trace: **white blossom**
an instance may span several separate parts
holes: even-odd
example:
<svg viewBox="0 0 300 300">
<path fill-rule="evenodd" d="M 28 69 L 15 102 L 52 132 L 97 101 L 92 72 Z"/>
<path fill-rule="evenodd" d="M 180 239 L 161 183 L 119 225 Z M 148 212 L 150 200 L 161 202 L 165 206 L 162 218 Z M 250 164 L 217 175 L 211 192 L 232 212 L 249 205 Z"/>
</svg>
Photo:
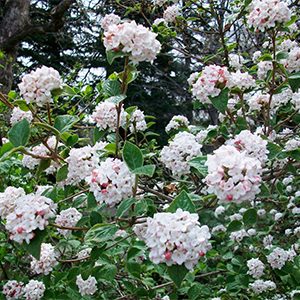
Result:
<svg viewBox="0 0 300 300">
<path fill-rule="evenodd" d="M 55 221 L 56 224 L 65 227 L 75 227 L 77 223 L 82 217 L 82 214 L 75 208 L 71 207 L 69 208 L 61 211 L 60 214 L 57 215 Z M 61 234 L 66 237 L 71 234 L 72 231 L 70 230 L 57 228 L 57 231 Z"/>
<path fill-rule="evenodd" d="M 90 295 L 92 295 L 96 293 L 97 289 L 97 283 L 96 278 L 90 275 L 88 278 L 89 279 L 83 280 L 83 279 L 81 275 L 78 275 L 76 279 L 76 284 L 79 289 L 81 296 Z"/>
<path fill-rule="evenodd" d="M 247 265 L 248 269 L 249 269 L 247 273 L 256 279 L 261 277 L 264 273 L 265 266 L 262 261 L 257 258 L 255 260 L 254 258 L 247 261 Z"/>
<path fill-rule="evenodd" d="M 24 296 L 26 300 L 37 300 L 42 299 L 43 296 L 46 289 L 44 284 L 42 282 L 35 280 L 30 280 L 28 284 L 24 287 Z"/>
<path fill-rule="evenodd" d="M 19 299 L 22 297 L 23 293 L 23 282 L 19 282 L 15 280 L 9 280 L 5 285 L 4 283 L 3 289 L 2 291 L 7 300 Z"/>
<path fill-rule="evenodd" d="M 24 111 L 22 110 L 18 107 L 14 107 L 11 116 L 10 121 L 11 125 L 13 125 L 22 120 L 25 119 L 30 123 L 31 123 L 33 119 L 33 115 L 32 115 L 31 111 Z"/>
</svg>

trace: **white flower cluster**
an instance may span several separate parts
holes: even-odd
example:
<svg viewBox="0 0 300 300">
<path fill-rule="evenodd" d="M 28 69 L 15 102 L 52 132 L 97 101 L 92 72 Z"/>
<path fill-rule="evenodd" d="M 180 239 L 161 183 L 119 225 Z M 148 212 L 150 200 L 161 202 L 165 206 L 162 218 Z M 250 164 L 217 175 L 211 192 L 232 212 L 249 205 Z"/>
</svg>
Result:
<svg viewBox="0 0 300 300">
<path fill-rule="evenodd" d="M 260 91 L 258 91 L 251 96 L 246 98 L 246 101 L 249 106 L 250 111 L 260 111 L 262 108 L 267 107 L 268 103 L 269 105 L 270 95 L 268 94 L 264 94 Z"/>
<path fill-rule="evenodd" d="M 16 204 L 15 204 L 17 199 L 23 196 L 25 196 L 25 192 L 23 188 L 17 188 L 10 186 L 8 187 L 7 187 L 3 193 L 0 193 L 0 216 L 3 220 L 4 219 L 11 213 L 15 210 Z"/>
<path fill-rule="evenodd" d="M 161 46 L 160 42 L 156 39 L 157 35 L 144 26 L 136 24 L 135 20 L 119 24 L 111 24 L 108 28 L 104 33 L 104 45 L 107 51 L 111 50 L 116 52 L 121 51 L 126 54 L 128 54 L 131 61 L 135 63 L 146 61 L 153 62 L 157 55 L 161 51 Z"/>
<path fill-rule="evenodd" d="M 237 70 L 241 69 L 243 66 L 243 64 L 245 61 L 243 57 L 237 54 L 233 53 L 229 54 L 229 65 L 233 68 Z"/>
<path fill-rule="evenodd" d="M 173 116 L 169 123 L 167 125 L 165 129 L 166 132 L 170 132 L 172 130 L 176 130 L 180 128 L 181 127 L 187 127 L 189 126 L 189 122 L 187 118 L 185 116 L 179 115 L 175 115 L 177 116 Z"/>
<path fill-rule="evenodd" d="M 163 17 L 166 22 L 170 23 L 174 23 L 179 15 L 180 14 L 180 10 L 178 6 L 177 5 L 174 5 L 167 7 L 163 14 Z"/>
<path fill-rule="evenodd" d="M 78 148 L 72 148 L 69 154 L 69 156 L 66 160 L 68 164 L 68 172 L 67 176 L 66 183 L 71 185 L 78 184 L 88 176 L 89 176 L 93 169 L 94 169 L 98 166 L 100 161 L 99 157 L 100 155 L 96 152 L 103 150 L 107 144 L 106 142 L 97 142 L 93 147 L 89 145 L 84 147 Z"/>
<path fill-rule="evenodd" d="M 284 63 L 285 67 L 287 68 L 289 72 L 296 72 L 300 71 L 300 47 L 296 47 L 290 51 L 287 58 Z"/>
<path fill-rule="evenodd" d="M 296 137 L 295 138 L 289 139 L 286 143 L 284 147 L 285 152 L 286 151 L 290 151 L 300 148 L 300 139 Z"/>
<path fill-rule="evenodd" d="M 280 269 L 284 266 L 287 261 L 293 261 L 293 260 L 296 255 L 295 251 L 293 249 L 287 250 L 282 249 L 282 248 L 277 247 L 267 256 L 267 260 L 273 269 Z"/>
<path fill-rule="evenodd" d="M 89 276 L 87 280 L 83 280 L 82 276 L 80 275 L 78 275 L 76 279 L 76 284 L 79 289 L 81 296 L 89 295 L 93 295 L 97 290 L 97 282 L 94 276 Z"/>
<path fill-rule="evenodd" d="M 277 23 L 283 23 L 289 21 L 291 16 L 291 12 L 286 3 L 282 1 L 274 0 L 254 0 L 251 4 L 251 10 L 248 19 L 249 25 L 257 30 L 264 31 L 269 29 L 275 27 Z"/>
<path fill-rule="evenodd" d="M 117 123 L 117 108 L 115 103 L 105 101 L 100 103 L 96 106 L 96 107 L 94 112 L 92 113 L 91 118 L 95 123 L 96 121 L 96 126 L 101 130 L 106 130 L 106 129 L 111 132 L 116 131 Z M 120 115 L 120 126 L 124 126 L 126 123 L 126 113 L 122 107 Z"/>
<path fill-rule="evenodd" d="M 248 269 L 249 269 L 247 273 L 255 278 L 260 278 L 264 273 L 265 266 L 262 261 L 257 258 L 255 259 L 251 259 L 247 261 L 247 265 Z"/>
<path fill-rule="evenodd" d="M 79 259 L 81 259 L 89 257 L 90 254 L 92 250 L 92 248 L 86 248 L 78 252 L 77 257 Z"/>
<path fill-rule="evenodd" d="M 253 77 L 247 72 L 242 72 L 239 70 L 235 72 L 231 72 L 228 77 L 228 80 L 226 85 L 228 88 L 232 88 L 236 87 L 240 89 L 241 90 L 245 90 L 255 86 L 255 81 Z"/>
<path fill-rule="evenodd" d="M 243 130 L 237 135 L 232 139 L 228 140 L 226 144 L 234 146 L 238 151 L 245 151 L 247 155 L 258 160 L 263 164 L 267 161 L 268 156 L 267 156 L 269 152 L 267 148 L 267 141 L 262 139 L 258 134 L 253 134 L 248 130 Z"/>
<path fill-rule="evenodd" d="M 72 207 L 65 210 L 62 210 L 59 215 L 56 216 L 55 223 L 58 225 L 66 227 L 74 227 L 77 223 L 82 217 L 82 214 L 75 208 Z M 66 237 L 71 234 L 71 230 L 63 229 L 59 229 L 58 227 L 57 231 L 61 234 Z"/>
<path fill-rule="evenodd" d="M 267 73 L 273 69 L 273 65 L 271 61 L 262 61 L 257 64 L 258 69 L 257 72 L 258 79 L 263 80 L 267 75 Z"/>
<path fill-rule="evenodd" d="M 111 25 L 116 25 L 120 23 L 121 22 L 121 18 L 117 15 L 113 13 L 109 14 L 106 14 L 102 20 L 101 22 L 101 26 L 104 31 L 107 31 Z"/>
<path fill-rule="evenodd" d="M 245 229 L 240 229 L 242 230 L 234 231 L 231 233 L 229 238 L 233 241 L 239 243 L 246 237 L 249 237 L 249 235 Z"/>
<path fill-rule="evenodd" d="M 295 110 L 300 111 L 300 92 L 296 93 L 294 93 L 291 100 L 292 103 L 295 108 Z"/>
<path fill-rule="evenodd" d="M 178 176 L 189 173 L 190 169 L 189 160 L 201 154 L 201 150 L 202 146 L 196 141 L 196 137 L 192 134 L 187 132 L 179 132 L 170 143 L 169 146 L 164 146 L 160 154 L 160 160 L 171 170 L 173 174 Z"/>
<path fill-rule="evenodd" d="M 216 125 L 209 125 L 206 129 L 200 130 L 196 135 L 196 141 L 200 143 L 203 143 L 207 136 L 210 131 L 215 130 L 216 130 L 218 126 Z"/>
<path fill-rule="evenodd" d="M 222 67 L 215 65 L 210 65 L 205 67 L 199 78 L 199 73 L 192 73 L 188 81 L 192 88 L 191 90 L 194 97 L 198 99 L 203 103 L 210 103 L 209 96 L 214 97 L 218 96 L 221 92 L 221 88 L 225 87 L 229 76 L 229 73 L 226 67 Z"/>
<path fill-rule="evenodd" d="M 11 280 L 4 284 L 2 292 L 4 296 L 5 296 L 7 300 L 19 299 L 22 297 L 23 293 L 23 282 L 19 282 L 15 280 Z"/>
<path fill-rule="evenodd" d="M 32 115 L 31 111 L 24 111 L 22 110 L 18 107 L 14 107 L 11 116 L 10 121 L 11 125 L 13 125 L 22 120 L 25 119 L 30 123 L 31 123 L 33 119 L 33 115 Z"/>
<path fill-rule="evenodd" d="M 26 75 L 22 78 L 22 82 L 18 86 L 20 90 L 20 93 L 27 103 L 35 103 L 39 106 L 43 106 L 52 102 L 53 102 L 51 92 L 56 89 L 60 89 L 62 86 L 62 80 L 59 74 L 56 70 L 51 67 L 41 66 L 43 67 L 37 69 Z"/>
<path fill-rule="evenodd" d="M 26 300 L 38 300 L 42 298 L 46 289 L 45 285 L 41 282 L 36 280 L 30 280 L 28 284 L 24 287 L 24 296 Z"/>
<path fill-rule="evenodd" d="M 55 250 L 55 249 L 51 244 L 47 243 L 42 243 L 41 247 L 41 251 L 40 258 L 38 261 L 36 258 L 32 257 L 31 266 L 31 268 L 35 274 L 41 274 L 48 275 L 58 263 L 57 258 L 58 258 L 58 254 Z"/>
<path fill-rule="evenodd" d="M 254 293 L 258 294 L 263 293 L 263 292 L 272 290 L 276 289 L 276 284 L 272 281 L 268 280 L 266 281 L 259 279 L 257 281 L 256 279 L 253 283 L 249 284 L 250 288 L 254 291 Z"/>
<path fill-rule="evenodd" d="M 204 180 L 208 187 L 208 192 L 213 193 L 223 202 L 236 201 L 234 202 L 250 201 L 254 199 L 255 195 L 260 192 L 259 186 L 261 181 L 261 176 L 260 176 L 262 169 L 260 161 L 258 159 L 247 156 L 246 152 L 240 152 L 234 147 L 230 145 L 224 145 L 214 151 L 213 155 L 208 155 L 207 158 L 206 164 L 208 168 L 208 174 Z"/>
<path fill-rule="evenodd" d="M 29 195 L 22 196 L 16 199 L 15 203 L 15 207 L 13 211 L 7 215 L 5 228 L 10 232 L 10 239 L 11 239 L 19 243 L 26 241 L 28 244 L 34 236 L 34 231 L 38 229 L 43 231 L 48 224 L 48 219 L 55 216 L 56 204 L 50 199 L 40 195 L 28 194 Z"/>
<path fill-rule="evenodd" d="M 132 193 L 132 188 L 134 184 L 134 176 L 129 170 L 126 164 L 118 159 L 108 158 L 103 162 L 101 162 L 100 166 L 92 171 L 91 176 L 87 177 L 86 180 L 90 187 L 90 191 L 93 192 L 96 199 L 99 204 L 101 204 L 104 202 L 109 206 L 114 206 L 120 202 L 125 198 L 130 196 Z"/>
<path fill-rule="evenodd" d="M 51 153 L 50 148 L 53 152 L 55 149 L 57 143 L 57 147 L 58 146 L 62 145 L 57 140 L 55 136 L 53 136 L 48 139 L 46 143 L 47 143 L 48 147 L 47 147 L 43 144 L 38 145 L 33 147 L 30 149 L 28 149 L 29 152 L 36 156 L 42 157 L 40 158 L 33 157 L 29 155 L 24 155 L 22 161 L 23 166 L 31 170 L 33 170 L 38 166 L 44 156 L 46 159 Z M 53 161 L 51 161 L 51 165 L 45 170 L 46 174 L 51 174 L 55 172 L 60 165 Z M 47 148 L 49 147 L 50 149 Z"/>
<path fill-rule="evenodd" d="M 138 109 L 136 109 L 132 114 L 130 118 L 130 120 L 131 124 L 129 128 L 131 132 L 138 131 L 145 131 L 147 128 L 147 124 L 145 120 L 144 112 Z"/>
<path fill-rule="evenodd" d="M 196 265 L 201 257 L 205 255 L 208 250 L 212 248 L 209 242 L 210 236 L 209 228 L 205 225 L 200 227 L 197 214 L 188 212 L 178 208 L 175 213 L 158 213 L 154 214 L 153 218 L 147 218 L 147 223 L 144 225 L 138 225 L 134 230 L 150 249 L 150 253 L 149 258 L 154 264 L 165 263 L 169 266 L 172 265 L 180 265 L 184 264 L 190 271 Z M 139 226 L 144 226 L 143 230 L 138 229 Z"/>
</svg>

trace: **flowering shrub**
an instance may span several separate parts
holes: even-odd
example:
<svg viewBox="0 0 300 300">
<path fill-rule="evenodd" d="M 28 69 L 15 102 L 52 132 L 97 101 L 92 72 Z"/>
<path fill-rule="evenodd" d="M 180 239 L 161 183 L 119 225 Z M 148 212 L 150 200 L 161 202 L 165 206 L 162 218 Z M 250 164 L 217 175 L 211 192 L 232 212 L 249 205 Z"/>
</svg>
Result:
<svg viewBox="0 0 300 300">
<path fill-rule="evenodd" d="M 71 111 L 58 114 L 65 107 L 61 103 L 80 96 L 80 91 L 65 84 L 56 70 L 44 66 L 24 76 L 18 86 L 21 99 L 10 97 L 5 103 L 12 109 L 11 127 L 0 149 L 0 167 L 10 162 L 14 165 L 7 169 L 0 188 L 0 286 L 5 299 L 259 299 L 299 299 L 300 265 L 299 249 L 300 229 L 299 215 L 300 211 L 299 173 L 300 153 L 299 124 L 300 90 L 300 46 L 293 36 L 283 33 L 297 31 L 294 14 L 283 0 L 253 0 L 235 4 L 238 18 L 245 16 L 246 24 L 238 21 L 238 25 L 258 33 L 260 39 L 265 39 L 264 47 L 258 52 L 240 53 L 224 39 L 220 53 L 226 57 L 218 66 L 212 57 L 195 64 L 188 81 L 195 103 L 204 112 L 218 111 L 218 121 L 208 126 L 206 121 L 199 124 L 182 115 L 171 116 L 165 129 L 170 139 L 161 146 L 151 128 L 154 120 L 137 107 L 127 105 L 128 90 L 139 74 L 139 63 L 153 63 L 165 50 L 166 36 L 173 37 L 194 19 L 185 17 L 186 9 L 195 9 L 191 3 L 182 8 L 177 1 L 151 1 L 157 18 L 151 28 L 111 13 L 102 18 L 103 40 L 108 62 L 113 66 L 115 60 L 122 62 L 124 70 L 107 75 L 107 79 L 97 85 L 97 91 L 91 96 L 92 110 L 90 114 L 83 109 L 76 115 Z M 214 8 L 215 3 L 203 7 L 204 13 Z M 233 21 L 229 17 L 226 31 L 230 32 Z M 174 49 L 180 44 L 177 39 Z"/>
</svg>

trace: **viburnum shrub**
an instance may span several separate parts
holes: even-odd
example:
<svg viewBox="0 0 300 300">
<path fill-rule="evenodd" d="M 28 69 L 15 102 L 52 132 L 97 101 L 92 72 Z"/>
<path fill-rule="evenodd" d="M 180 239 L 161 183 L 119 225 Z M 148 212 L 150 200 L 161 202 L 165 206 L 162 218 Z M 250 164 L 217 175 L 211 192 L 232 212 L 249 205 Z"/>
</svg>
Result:
<svg viewBox="0 0 300 300">
<path fill-rule="evenodd" d="M 196 104 L 204 109 L 213 108 L 219 112 L 218 124 L 203 127 L 182 115 L 173 116 L 166 128 L 169 138 L 162 147 L 156 140 L 157 134 L 152 131 L 153 119 L 140 109 L 127 104 L 127 91 L 140 72 L 139 63 L 151 64 L 164 50 L 164 36 L 182 28 L 185 10 L 175 1 L 154 1 L 153 6 L 159 17 L 150 28 L 114 14 L 105 15 L 101 23 L 108 62 L 112 64 L 116 59 L 125 65 L 122 71 L 108 74 L 107 79 L 97 85 L 97 95 L 92 93 L 93 110 L 88 114 L 83 105 L 78 114 L 62 112 L 61 103 L 86 96 L 92 88 L 84 90 L 66 85 L 58 72 L 51 67 L 43 66 L 22 77 L 16 93 L 5 102 L 12 110 L 10 123 L 11 127 L 0 149 L 0 166 L 2 171 L 0 201 L 0 285 L 3 299 L 216 299 L 300 299 L 300 259 L 299 255 L 300 223 L 300 142 L 299 131 L 300 113 L 300 46 L 290 33 L 295 31 L 296 19 L 286 2 L 277 0 L 252 0 L 238 6 L 237 16 L 245 15 L 246 24 L 239 23 L 260 36 L 266 42 L 261 51 L 253 53 L 239 53 L 235 47 L 229 47 L 224 39 L 224 63 L 206 60 L 196 65 L 188 80 Z"/>
</svg>

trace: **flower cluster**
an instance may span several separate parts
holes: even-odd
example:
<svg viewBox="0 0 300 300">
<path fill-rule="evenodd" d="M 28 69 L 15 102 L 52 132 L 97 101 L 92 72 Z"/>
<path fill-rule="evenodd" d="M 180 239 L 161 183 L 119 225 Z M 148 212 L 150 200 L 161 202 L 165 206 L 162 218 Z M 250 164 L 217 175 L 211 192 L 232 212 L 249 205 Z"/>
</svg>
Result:
<svg viewBox="0 0 300 300">
<path fill-rule="evenodd" d="M 277 0 L 253 0 L 251 6 L 251 10 L 248 19 L 249 25 L 253 27 L 257 30 L 263 31 L 267 30 L 276 26 L 276 23 L 283 23 L 289 21 L 291 14 L 290 10 L 285 2 Z"/>
<path fill-rule="evenodd" d="M 35 274 L 41 274 L 48 275 L 58 263 L 57 258 L 58 258 L 58 254 L 55 250 L 55 249 L 51 244 L 47 243 L 42 243 L 41 247 L 41 251 L 40 258 L 38 261 L 36 258 L 32 257 L 31 266 L 31 268 Z"/>
<path fill-rule="evenodd" d="M 96 107 L 94 112 L 92 113 L 91 118 L 95 123 L 96 121 L 96 126 L 101 130 L 116 131 L 117 125 L 117 108 L 115 104 L 111 102 L 105 101 L 100 103 L 96 106 Z M 126 123 L 126 113 L 122 106 L 120 116 L 120 126 L 124 126 Z"/>
<path fill-rule="evenodd" d="M 205 179 L 205 182 L 208 186 L 208 192 L 214 193 L 222 201 L 226 202 L 231 201 L 240 202 L 248 200 L 248 201 L 253 200 L 255 196 L 260 191 L 259 187 L 261 180 L 260 174 L 262 169 L 260 161 L 258 159 L 247 156 L 246 152 L 239 152 L 234 146 L 228 145 L 224 145 L 214 151 L 213 155 L 208 155 L 206 164 L 208 168 L 208 174 Z"/>
<path fill-rule="evenodd" d="M 259 279 L 257 281 L 256 279 L 253 283 L 249 284 L 250 288 L 255 292 L 253 293 L 259 294 L 264 292 L 267 291 L 276 289 L 276 284 L 272 281 L 268 280 L 266 281 Z"/>
<path fill-rule="evenodd" d="M 26 241 L 28 244 L 35 234 L 34 231 L 38 229 L 43 231 L 48 224 L 48 219 L 54 217 L 55 215 L 56 204 L 50 199 L 40 195 L 28 194 L 29 195 L 22 196 L 16 199 L 15 203 L 15 207 L 13 211 L 7 215 L 5 228 L 10 232 L 10 239 L 11 239 L 19 243 Z"/>
<path fill-rule="evenodd" d="M 30 123 L 31 123 L 33 119 L 33 115 L 32 115 L 31 111 L 24 111 L 22 110 L 18 107 L 14 107 L 11 116 L 10 121 L 11 125 L 13 125 L 22 120 L 25 119 Z"/>
<path fill-rule="evenodd" d="M 145 131 L 147 128 L 147 124 L 145 120 L 144 112 L 138 109 L 136 109 L 132 114 L 130 118 L 130 120 L 131 124 L 129 128 L 131 132 L 138 131 Z"/>
<path fill-rule="evenodd" d="M 242 68 L 243 67 L 243 63 L 245 62 L 244 58 L 240 55 L 232 53 L 230 54 L 229 55 L 229 65 L 233 68 L 238 70 Z"/>
<path fill-rule="evenodd" d="M 16 204 L 15 205 L 17 199 L 23 196 L 25 196 L 25 192 L 23 188 L 17 188 L 10 186 L 8 187 L 7 187 L 3 193 L 0 193 L 0 216 L 3 220 L 4 219 L 11 213 L 13 213 L 15 208 Z"/>
<path fill-rule="evenodd" d="M 229 88 L 238 88 L 241 90 L 245 90 L 255 86 L 255 81 L 253 77 L 247 72 L 242 72 L 239 70 L 235 72 L 231 72 L 229 76 L 228 77 L 228 81 L 226 85 Z"/>
<path fill-rule="evenodd" d="M 67 159 L 66 160 L 68 164 L 68 173 L 66 181 L 67 184 L 78 184 L 88 176 L 89 176 L 92 170 L 96 168 L 99 164 L 100 160 L 99 159 L 99 154 L 96 152 L 103 150 L 108 143 L 102 142 L 97 142 L 93 147 L 89 145 L 84 147 L 78 148 L 72 148 Z"/>
<path fill-rule="evenodd" d="M 58 71 L 57 71 L 51 67 L 41 66 L 43 67 L 37 69 L 26 75 L 22 78 L 22 82 L 18 86 L 20 90 L 20 93 L 27 103 L 35 103 L 41 107 L 52 102 L 52 97 L 51 93 L 53 90 L 62 88 L 62 81 Z"/>
<path fill-rule="evenodd" d="M 89 276 L 87 280 L 83 280 L 82 276 L 80 275 L 78 275 L 76 279 L 76 284 L 79 289 L 81 296 L 89 295 L 93 295 L 97 290 L 97 282 L 94 276 Z"/>
<path fill-rule="evenodd" d="M 293 249 L 289 250 L 288 251 L 278 247 L 277 247 L 267 256 L 267 260 L 273 269 L 280 269 L 284 266 L 287 261 L 292 261 L 296 255 L 295 251 Z"/>
<path fill-rule="evenodd" d="M 7 300 L 18 299 L 20 299 L 21 298 L 23 294 L 23 290 L 24 286 L 23 287 L 23 282 L 19 282 L 15 280 L 10 280 L 3 286 L 3 290 L 2 291 Z"/>
<path fill-rule="evenodd" d="M 76 208 L 72 208 L 72 207 L 65 210 L 62 210 L 59 215 L 56 216 L 55 223 L 58 225 L 65 227 L 74 227 L 77 223 L 82 217 L 82 215 Z M 67 236 L 71 233 L 71 230 L 63 229 L 59 229 L 60 228 L 57 229 L 59 233 L 66 237 Z"/>
<path fill-rule="evenodd" d="M 90 187 L 90 191 L 93 192 L 96 199 L 99 204 L 105 203 L 109 206 L 114 206 L 120 202 L 125 198 L 130 196 L 132 193 L 132 188 L 134 184 L 134 176 L 129 170 L 125 163 L 118 159 L 108 158 L 105 161 L 101 162 L 100 166 L 92 171 L 91 176 L 87 177 L 86 180 Z"/>
<path fill-rule="evenodd" d="M 201 154 L 201 150 L 202 146 L 196 141 L 196 137 L 192 134 L 187 132 L 179 132 L 170 143 L 169 146 L 164 146 L 160 154 L 160 160 L 171 170 L 173 174 L 178 176 L 189 173 L 190 169 L 189 160 Z"/>
<path fill-rule="evenodd" d="M 41 299 L 44 295 L 45 290 L 46 290 L 45 286 L 42 282 L 35 280 L 30 280 L 28 284 L 24 287 L 24 296 L 26 300 L 37 300 Z"/>
<path fill-rule="evenodd" d="M 192 214 L 186 211 L 179 209 L 174 213 L 157 213 L 151 218 L 147 218 L 146 228 L 141 231 L 139 229 L 134 231 L 140 232 L 139 239 L 140 238 L 145 241 L 146 245 L 150 248 L 150 253 L 149 258 L 154 264 L 165 263 L 169 266 L 172 265 L 180 265 L 184 264 L 190 271 L 196 265 L 201 257 L 204 256 L 211 247 L 209 240 L 211 236 L 208 227 L 205 225 L 200 227 L 200 224 L 198 220 L 198 214 Z M 137 225 L 141 227 L 145 225 Z"/>
<path fill-rule="evenodd" d="M 265 94 L 260 91 L 258 91 L 251 96 L 246 98 L 246 101 L 249 106 L 250 111 L 259 111 L 263 108 L 267 107 L 269 103 L 270 97 L 270 95 L 269 94 Z"/>
<path fill-rule="evenodd" d="M 117 15 L 112 13 L 110 14 L 106 14 L 102 20 L 101 22 L 101 26 L 104 31 L 107 31 L 111 25 L 116 25 L 120 23 L 121 22 L 121 18 Z"/>
<path fill-rule="evenodd" d="M 271 61 L 262 61 L 258 63 L 257 66 L 258 67 L 257 74 L 258 79 L 263 80 L 267 76 L 268 72 L 272 70 L 273 69 L 273 65 Z"/>
<path fill-rule="evenodd" d="M 192 74 L 189 79 L 189 83 L 192 87 L 192 93 L 194 97 L 198 99 L 203 103 L 210 103 L 209 97 L 215 97 L 219 95 L 221 91 L 221 88 L 225 87 L 229 77 L 229 73 L 226 67 L 222 67 L 215 65 L 205 66 L 200 76 L 196 73 Z"/>
<path fill-rule="evenodd" d="M 251 259 L 247 261 L 247 265 L 248 269 L 249 269 L 247 273 L 255 278 L 260 278 L 264 273 L 264 269 L 265 267 L 262 261 L 257 258 L 255 259 Z"/>
<path fill-rule="evenodd" d="M 177 5 L 173 5 L 168 7 L 167 8 L 164 12 L 163 16 L 164 20 L 168 23 L 174 23 L 176 20 L 177 16 L 179 16 L 180 10 L 178 6 Z"/>
<path fill-rule="evenodd" d="M 145 61 L 153 62 L 157 55 L 161 51 L 161 46 L 160 42 L 156 39 L 157 35 L 144 26 L 136 24 L 135 20 L 119 24 L 111 24 L 108 28 L 104 33 L 104 45 L 107 51 L 111 50 L 116 52 L 121 51 L 124 53 L 129 55 L 130 60 L 134 63 Z"/>
<path fill-rule="evenodd" d="M 187 118 L 185 116 L 179 115 L 175 115 L 177 116 L 173 116 L 169 123 L 167 125 L 165 129 L 166 132 L 170 132 L 172 130 L 176 130 L 182 127 L 187 127 L 189 126 L 189 122 Z"/>
</svg>

